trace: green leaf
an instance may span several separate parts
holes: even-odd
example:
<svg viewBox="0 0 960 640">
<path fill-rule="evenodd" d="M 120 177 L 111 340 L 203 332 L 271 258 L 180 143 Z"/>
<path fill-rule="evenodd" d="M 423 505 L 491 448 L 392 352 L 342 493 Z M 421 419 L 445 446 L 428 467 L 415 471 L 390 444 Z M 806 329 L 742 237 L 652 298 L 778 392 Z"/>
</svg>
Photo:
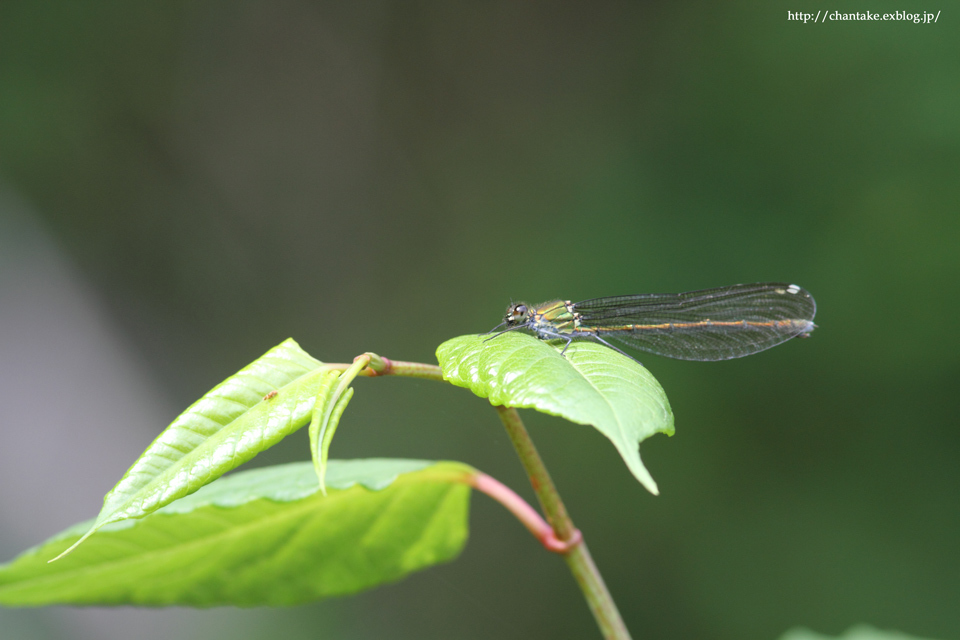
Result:
<svg viewBox="0 0 960 640">
<path fill-rule="evenodd" d="M 368 364 L 370 359 L 365 355 L 356 359 L 353 364 L 340 374 L 325 377 L 319 386 L 316 400 L 312 413 L 309 429 L 309 435 L 312 458 L 321 492 L 325 494 L 326 490 L 325 478 L 329 449 L 341 417 L 354 393 L 354 389 L 349 387 L 354 379 Z M 332 386 L 337 381 L 336 388 Z"/>
<path fill-rule="evenodd" d="M 45 560 L 74 542 L 89 523 L 77 525 L 0 567 L 0 603 L 11 606 L 34 606 L 54 604 L 109 605 L 120 604 L 214 606 L 290 605 L 355 592 L 399 579 L 410 573 L 455 558 L 465 544 L 470 489 L 463 483 L 477 472 L 461 463 L 374 459 L 330 462 L 327 476 L 328 496 L 320 494 L 312 464 L 303 462 L 241 472 L 228 476 L 146 517 L 107 525 L 75 552 L 54 565 Z"/>
<path fill-rule="evenodd" d="M 924 640 L 918 637 L 894 631 L 884 631 L 876 629 L 870 626 L 861 624 L 851 628 L 841 636 L 829 636 L 816 633 L 807 629 L 800 628 L 792 629 L 781 636 L 780 640 Z"/>
<path fill-rule="evenodd" d="M 86 534 L 77 541 L 77 545 L 106 524 L 132 518 L 140 518 L 194 491 L 248 460 L 306 424 L 310 417 L 321 378 L 327 370 L 321 363 L 302 350 L 294 340 L 288 339 L 214 388 L 187 409 L 164 430 L 105 497 L 102 510 Z"/>
<path fill-rule="evenodd" d="M 563 417 L 575 423 L 592 425 L 612 441 L 633 474 L 651 493 L 658 494 L 657 485 L 640 460 L 638 444 L 655 433 L 674 434 L 673 415 L 664 391 L 652 375 L 637 362 L 611 349 L 592 342 L 574 341 L 562 356 L 559 348 L 526 334 L 508 333 L 487 341 L 489 336 L 468 335 L 454 338 L 439 346 L 437 356 L 445 379 L 455 385 L 465 387 L 497 406 L 528 408 Z"/>
<path fill-rule="evenodd" d="M 311 451 L 311 456 L 321 492 L 325 494 L 326 490 L 325 480 L 326 464 L 326 457 L 322 448 L 322 443 L 325 433 L 329 426 L 336 403 L 331 400 L 335 390 L 337 380 L 339 376 L 337 372 L 332 371 L 323 376 L 319 385 L 315 403 L 311 415 L 308 432 Z M 349 402 L 351 394 L 344 401 Z"/>
</svg>

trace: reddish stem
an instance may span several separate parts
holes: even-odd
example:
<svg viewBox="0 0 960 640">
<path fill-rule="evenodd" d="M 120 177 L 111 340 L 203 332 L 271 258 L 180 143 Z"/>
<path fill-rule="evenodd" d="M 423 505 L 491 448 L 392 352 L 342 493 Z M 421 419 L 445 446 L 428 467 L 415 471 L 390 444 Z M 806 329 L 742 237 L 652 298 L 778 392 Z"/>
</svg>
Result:
<svg viewBox="0 0 960 640">
<path fill-rule="evenodd" d="M 574 529 L 569 539 L 563 540 L 559 539 L 552 528 L 533 507 L 511 489 L 497 480 L 481 472 L 469 476 L 469 483 L 473 488 L 486 494 L 503 505 L 535 536 L 548 551 L 564 555 L 570 552 L 574 547 L 582 542 L 582 535 L 579 530 Z"/>
</svg>

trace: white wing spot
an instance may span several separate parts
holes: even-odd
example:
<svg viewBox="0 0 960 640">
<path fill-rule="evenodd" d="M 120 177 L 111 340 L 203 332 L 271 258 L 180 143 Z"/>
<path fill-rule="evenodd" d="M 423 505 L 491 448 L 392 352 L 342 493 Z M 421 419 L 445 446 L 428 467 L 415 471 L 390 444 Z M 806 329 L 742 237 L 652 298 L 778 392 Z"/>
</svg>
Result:
<svg viewBox="0 0 960 640">
<path fill-rule="evenodd" d="M 787 292 L 791 294 L 795 294 L 799 292 L 800 291 L 800 287 L 794 284 L 792 284 L 788 286 Z"/>
</svg>

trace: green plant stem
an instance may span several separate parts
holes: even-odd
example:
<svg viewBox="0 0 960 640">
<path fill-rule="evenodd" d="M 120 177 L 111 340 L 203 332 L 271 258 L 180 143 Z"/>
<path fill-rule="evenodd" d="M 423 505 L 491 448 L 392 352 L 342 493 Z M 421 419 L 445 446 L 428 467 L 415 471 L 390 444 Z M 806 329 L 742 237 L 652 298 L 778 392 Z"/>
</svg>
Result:
<svg viewBox="0 0 960 640">
<path fill-rule="evenodd" d="M 582 591 L 604 637 L 608 640 L 630 640 L 630 635 L 581 535 L 572 522 L 551 478 L 530 437 L 518 413 L 514 408 L 498 406 L 497 411 L 529 477 L 547 520 L 552 528 L 557 548 L 552 550 L 561 552 Z M 394 375 L 443 381 L 442 369 L 437 365 L 391 360 L 373 353 L 366 353 L 357 358 L 369 358 L 369 362 L 359 375 L 372 376 Z M 550 544 L 521 518 L 549 549 Z M 337 368 L 347 369 L 347 365 L 333 365 Z"/>
<path fill-rule="evenodd" d="M 393 360 L 368 352 L 357 358 L 369 357 L 369 363 L 364 373 L 371 376 L 393 375 L 443 381 L 442 369 L 437 365 Z"/>
<path fill-rule="evenodd" d="M 413 377 L 438 381 L 443 381 L 442 369 L 437 365 L 433 365 L 421 363 L 398 361 L 388 361 L 388 368 L 382 375 L 395 375 L 409 377 Z"/>
<path fill-rule="evenodd" d="M 554 529 L 557 538 L 563 541 L 572 541 L 578 532 L 570 518 L 552 480 L 515 408 L 498 406 L 497 411 L 528 475 L 548 521 Z M 611 640 L 630 640 L 630 635 L 582 537 L 579 543 L 574 543 L 564 557 L 584 595 L 604 638 Z"/>
</svg>

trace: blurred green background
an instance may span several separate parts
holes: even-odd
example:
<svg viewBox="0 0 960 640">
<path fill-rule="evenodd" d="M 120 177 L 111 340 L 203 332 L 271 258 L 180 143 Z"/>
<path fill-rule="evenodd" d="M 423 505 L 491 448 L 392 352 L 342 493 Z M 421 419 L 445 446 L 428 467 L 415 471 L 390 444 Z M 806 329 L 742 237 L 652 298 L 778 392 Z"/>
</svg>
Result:
<svg viewBox="0 0 960 640">
<path fill-rule="evenodd" d="M 164 2 L 51 4 L 5 0 L 0 6 L 0 367 L 0 548 L 5 559 L 71 523 L 95 515 L 106 492 L 167 422 L 202 393 L 289 335 L 321 360 L 342 361 L 369 350 L 397 359 L 429 361 L 443 339 L 492 328 L 509 302 L 687 290 L 751 281 L 795 281 L 815 294 L 820 328 L 811 337 L 744 360 L 705 364 L 641 358 L 666 389 L 676 415 L 677 435 L 644 442 L 643 458 L 662 490 L 653 498 L 632 478 L 607 440 L 590 429 L 526 411 L 529 427 L 635 638 L 772 639 L 796 624 L 836 634 L 857 621 L 940 639 L 960 638 L 960 392 L 960 297 L 960 28 L 948 6 L 893 2 L 829 7 L 829 11 L 940 11 L 938 22 L 790 22 L 786 13 L 826 7 L 747 2 L 635 3 Z M 517 522 L 484 496 L 475 496 L 470 544 L 459 561 L 356 597 L 285 610 L 0 610 L 3 638 L 593 638 L 595 625 L 562 561 L 541 550 Z M 340 458 L 387 456 L 463 460 L 534 498 L 493 410 L 464 390 L 411 379 L 361 380 L 330 455 Z M 309 458 L 306 434 L 297 434 L 254 464 Z"/>
</svg>

